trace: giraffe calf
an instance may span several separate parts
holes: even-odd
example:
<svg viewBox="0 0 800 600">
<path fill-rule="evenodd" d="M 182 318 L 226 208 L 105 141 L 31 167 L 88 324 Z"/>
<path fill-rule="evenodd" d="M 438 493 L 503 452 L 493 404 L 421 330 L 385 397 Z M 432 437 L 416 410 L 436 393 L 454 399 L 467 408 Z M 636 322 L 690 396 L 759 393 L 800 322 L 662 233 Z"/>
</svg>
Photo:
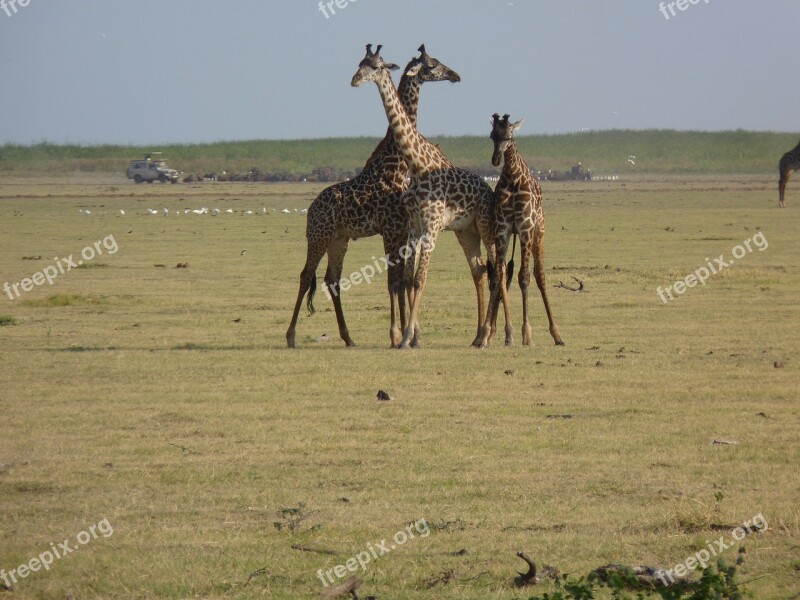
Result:
<svg viewBox="0 0 800 600">
<path fill-rule="evenodd" d="M 518 150 L 513 135 L 522 125 L 522 120 L 510 124 L 508 113 L 502 119 L 495 112 L 490 121 L 492 125 L 491 138 L 495 144 L 491 162 L 496 167 L 503 161 L 503 170 L 494 192 L 495 206 L 495 249 L 496 259 L 490 270 L 490 299 L 482 333 L 481 348 L 488 345 L 495 327 L 500 299 L 503 303 L 505 319 L 505 342 L 508 347 L 513 344 L 510 310 L 506 288 L 506 273 L 505 256 L 511 236 L 518 235 L 520 240 L 521 262 L 518 279 L 522 294 L 523 317 L 522 334 L 522 345 L 531 345 L 531 327 L 529 322 L 528 293 L 530 278 L 530 261 L 533 257 L 534 276 L 543 301 L 549 322 L 550 332 L 556 345 L 565 345 L 554 321 L 547 296 L 543 259 L 545 223 L 542 204 L 542 193 L 539 185 Z"/>
</svg>

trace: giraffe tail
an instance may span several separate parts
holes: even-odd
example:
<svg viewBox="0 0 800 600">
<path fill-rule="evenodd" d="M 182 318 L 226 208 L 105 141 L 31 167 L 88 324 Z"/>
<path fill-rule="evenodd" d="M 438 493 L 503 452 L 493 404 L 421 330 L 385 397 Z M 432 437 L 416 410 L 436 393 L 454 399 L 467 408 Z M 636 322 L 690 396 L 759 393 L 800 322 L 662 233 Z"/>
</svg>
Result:
<svg viewBox="0 0 800 600">
<path fill-rule="evenodd" d="M 317 287 L 317 283 L 316 274 L 314 274 L 312 278 L 308 293 L 307 307 L 309 316 L 315 314 L 316 310 L 313 304 L 313 300 L 316 292 Z"/>
<path fill-rule="evenodd" d="M 507 269 L 506 290 L 510 289 L 511 283 L 513 277 L 514 269 L 514 257 L 516 242 L 517 235 L 515 234 L 511 237 L 513 237 L 511 258 L 507 264 Z"/>
</svg>

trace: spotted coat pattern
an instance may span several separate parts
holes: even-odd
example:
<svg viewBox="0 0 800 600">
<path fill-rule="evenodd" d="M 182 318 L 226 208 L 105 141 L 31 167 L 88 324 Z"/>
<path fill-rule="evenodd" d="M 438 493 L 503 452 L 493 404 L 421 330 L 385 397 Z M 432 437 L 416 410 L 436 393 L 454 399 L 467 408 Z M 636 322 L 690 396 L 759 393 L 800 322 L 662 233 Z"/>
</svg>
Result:
<svg viewBox="0 0 800 600">
<path fill-rule="evenodd" d="M 531 345 L 531 327 L 529 322 L 528 293 L 532 257 L 534 274 L 548 317 L 551 335 L 558 346 L 564 343 L 552 316 L 547 295 L 544 267 L 544 243 L 545 223 L 541 187 L 521 155 L 513 138 L 513 132 L 521 126 L 521 122 L 509 123 L 507 114 L 501 119 L 495 113 L 491 137 L 495 146 L 492 162 L 498 166 L 502 155 L 503 169 L 495 189 L 495 220 L 494 224 L 496 253 L 496 261 L 493 266 L 490 284 L 491 294 L 480 346 L 488 345 L 495 327 L 500 299 L 503 303 L 505 316 L 505 344 L 513 344 L 510 310 L 506 289 L 506 274 L 505 255 L 513 234 L 519 237 L 521 258 L 518 279 L 522 294 L 523 316 L 522 336 L 524 345 Z"/>
<path fill-rule="evenodd" d="M 324 281 L 334 305 L 341 338 L 349 346 L 354 346 L 344 319 L 339 285 L 349 241 L 381 234 L 389 264 L 396 265 L 389 268 L 388 279 L 391 309 L 390 339 L 393 346 L 399 344 L 400 330 L 396 323 L 397 311 L 404 326 L 406 309 L 399 293 L 402 276 L 402 262 L 396 254 L 408 237 L 408 216 L 399 193 L 407 189 L 408 167 L 391 131 L 387 129 L 386 135 L 376 148 L 359 175 L 348 181 L 338 183 L 323 190 L 309 207 L 306 226 L 307 252 L 306 262 L 300 276 L 300 286 L 292 320 L 286 334 L 288 347 L 295 347 L 296 326 L 303 299 L 309 290 L 308 309 L 313 313 L 313 299 L 316 283 L 315 271 L 326 252 L 329 259 Z M 423 45 L 420 49 L 421 55 L 408 63 L 399 86 L 400 100 L 413 123 L 416 123 L 420 89 L 423 83 L 433 81 L 460 81 L 459 74 L 425 53 Z"/>
<path fill-rule="evenodd" d="M 469 263 L 476 290 L 478 305 L 478 326 L 473 344 L 477 344 L 485 314 L 484 283 L 486 279 L 486 268 L 481 256 L 481 240 L 486 245 L 489 256 L 493 258 L 494 242 L 491 226 L 493 219 L 493 193 L 482 177 L 453 165 L 438 148 L 420 134 L 402 106 L 401 100 L 389 74 L 389 69 L 379 55 L 380 48 L 373 54 L 369 45 L 367 55 L 361 62 L 352 82 L 355 87 L 371 80 L 377 84 L 394 138 L 409 167 L 410 186 L 403 194 L 403 201 L 410 217 L 409 246 L 416 252 L 406 261 L 405 286 L 409 296 L 410 315 L 400 347 L 416 346 L 418 342 L 420 302 L 425 285 L 431 256 L 439 232 L 443 230 L 454 231 Z M 419 257 L 419 266 L 414 270 L 417 253 Z"/>
</svg>

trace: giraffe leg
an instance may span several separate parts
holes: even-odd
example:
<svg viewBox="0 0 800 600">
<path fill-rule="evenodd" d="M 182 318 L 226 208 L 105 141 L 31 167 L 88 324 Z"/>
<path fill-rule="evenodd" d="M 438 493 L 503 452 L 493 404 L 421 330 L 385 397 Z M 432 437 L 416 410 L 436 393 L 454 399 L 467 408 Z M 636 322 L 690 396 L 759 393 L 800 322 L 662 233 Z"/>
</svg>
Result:
<svg viewBox="0 0 800 600">
<path fill-rule="evenodd" d="M 410 234 L 404 247 L 404 252 L 400 254 L 401 258 L 404 262 L 402 282 L 402 287 L 406 294 L 409 312 L 413 305 L 416 292 L 414 283 L 417 251 L 420 242 L 414 241 L 413 234 Z M 414 327 L 413 335 L 409 345 L 413 348 L 418 348 L 419 344 L 420 328 L 418 322 Z M 403 327 L 404 336 L 409 322 L 409 320 Z"/>
<path fill-rule="evenodd" d="M 296 302 L 292 318 L 288 329 L 286 333 L 287 347 L 292 348 L 296 348 L 296 327 L 304 297 L 315 281 L 315 273 L 320 261 L 326 252 L 325 245 L 318 243 L 313 243 L 309 242 L 306 262 L 300 276 L 300 285 Z M 313 300 L 314 290 L 312 290 L 308 301 L 309 311 L 313 311 Z"/>
<path fill-rule="evenodd" d="M 427 273 L 430 262 L 432 252 L 436 239 L 436 233 L 426 233 L 423 238 L 425 242 L 420 244 L 420 239 L 413 239 L 411 243 L 416 247 L 419 243 L 419 264 L 411 287 L 413 287 L 413 301 L 410 306 L 410 311 L 408 324 L 402 341 L 400 345 L 401 349 L 412 347 L 412 343 L 418 332 L 418 320 L 421 300 L 427 278 Z"/>
<path fill-rule="evenodd" d="M 544 231 L 537 228 L 534 234 L 533 252 L 534 268 L 534 276 L 544 304 L 549 323 L 550 332 L 556 345 L 565 345 L 558 328 L 554 321 L 548 299 L 546 288 L 546 284 L 544 268 Z M 523 272 L 527 272 L 529 277 L 529 268 L 520 269 L 520 277 L 522 277 Z"/>
<path fill-rule="evenodd" d="M 499 295 L 502 300 L 504 312 L 505 328 L 505 346 L 509 347 L 513 345 L 513 329 L 508 295 L 506 266 L 504 259 L 498 262 L 501 268 L 501 276 L 498 282 L 499 286 Z M 495 308 L 495 323 L 494 328 L 496 331 L 497 308 Z"/>
<path fill-rule="evenodd" d="M 504 289 L 502 293 L 496 295 L 492 306 L 493 314 L 489 338 L 487 343 L 490 344 L 497 330 L 497 322 L 499 311 L 500 302 L 504 301 L 504 317 L 506 320 L 506 325 L 505 329 L 506 335 L 506 346 L 513 345 L 513 338 L 509 324 L 510 318 L 510 309 L 507 296 L 509 271 L 505 262 L 505 257 L 502 258 L 503 264 Z M 516 235 L 510 231 L 505 235 Z M 505 241 L 505 248 L 508 249 L 507 241 Z M 514 259 L 512 254 L 511 260 Z"/>
<path fill-rule="evenodd" d="M 531 246 L 530 234 L 520 234 L 520 265 L 519 269 L 518 280 L 522 296 L 522 344 L 528 347 L 532 342 L 532 335 L 529 317 L 528 295 L 530 280 L 530 259 L 532 251 Z"/>
<path fill-rule="evenodd" d="M 484 283 L 487 279 L 487 269 L 481 257 L 481 239 L 476 226 L 472 226 L 464 230 L 454 232 L 463 250 L 470 268 L 476 292 L 478 307 L 478 313 L 476 335 L 471 344 L 475 347 L 482 347 L 483 329 L 486 317 L 485 296 L 485 287 Z M 490 259 L 494 257 L 494 244 L 489 249 Z"/>
<path fill-rule="evenodd" d="M 325 283 L 329 290 L 332 297 L 340 335 L 341 339 L 345 342 L 346 346 L 351 347 L 356 345 L 351 338 L 345 320 L 341 300 L 339 282 L 341 279 L 344 258 L 349 244 L 349 238 L 345 237 L 337 237 L 330 242 L 328 248 L 328 266 L 325 277 Z"/>
<path fill-rule="evenodd" d="M 490 278 L 490 296 L 484 324 L 482 328 L 482 335 L 480 343 L 480 347 L 488 346 L 496 330 L 497 317 L 500 301 L 503 302 L 505 321 L 505 343 L 507 347 L 513 344 L 513 337 L 511 329 L 510 309 L 506 291 L 506 280 L 507 276 L 505 258 L 508 242 L 507 236 L 498 234 L 494 252 L 495 256 L 492 265 L 492 274 Z"/>
<path fill-rule="evenodd" d="M 781 168 L 780 172 L 779 187 L 779 207 L 784 208 L 785 206 L 785 191 L 792 172 L 791 169 Z"/>
<path fill-rule="evenodd" d="M 500 297 L 497 291 L 497 283 L 500 277 L 500 273 L 495 267 L 496 262 L 487 259 L 487 271 L 489 287 L 489 299 L 484 323 L 481 328 L 481 340 L 475 347 L 484 348 L 490 346 L 496 332 L 497 313 L 499 309 Z"/>
<path fill-rule="evenodd" d="M 404 292 L 402 283 L 404 272 L 404 265 L 399 255 L 400 245 L 392 238 L 387 235 L 384 239 L 384 248 L 388 261 L 388 269 L 387 276 L 390 301 L 390 347 L 395 349 L 399 346 L 407 321 Z M 400 325 L 397 324 L 397 316 L 399 312 Z"/>
</svg>

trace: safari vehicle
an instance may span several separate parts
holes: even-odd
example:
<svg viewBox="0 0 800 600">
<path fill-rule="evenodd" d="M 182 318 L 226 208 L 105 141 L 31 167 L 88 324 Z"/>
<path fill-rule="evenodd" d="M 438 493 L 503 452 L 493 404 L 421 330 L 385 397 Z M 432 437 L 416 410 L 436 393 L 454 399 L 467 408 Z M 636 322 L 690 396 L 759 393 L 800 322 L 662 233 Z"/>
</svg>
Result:
<svg viewBox="0 0 800 600">
<path fill-rule="evenodd" d="M 152 183 L 157 180 L 163 183 L 170 182 L 174 184 L 178 181 L 179 175 L 178 171 L 168 168 L 165 161 L 161 157 L 159 152 L 145 154 L 144 159 L 132 161 L 127 170 L 127 178 L 132 179 L 138 184 L 143 182 Z"/>
</svg>

